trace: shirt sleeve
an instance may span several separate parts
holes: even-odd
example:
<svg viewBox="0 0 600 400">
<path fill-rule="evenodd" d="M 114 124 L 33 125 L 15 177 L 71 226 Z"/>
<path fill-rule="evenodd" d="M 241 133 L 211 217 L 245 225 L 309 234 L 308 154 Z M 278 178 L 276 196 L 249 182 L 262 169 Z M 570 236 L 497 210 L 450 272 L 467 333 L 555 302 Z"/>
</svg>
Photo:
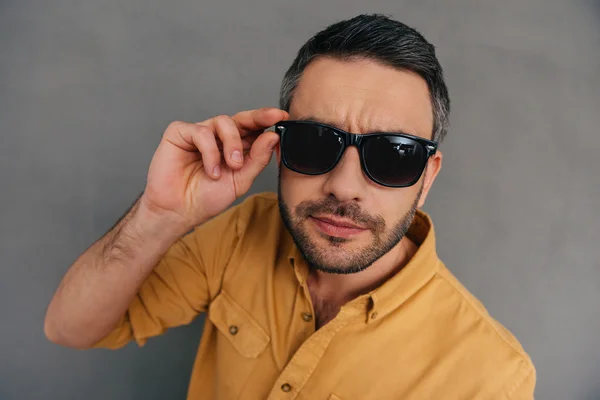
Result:
<svg viewBox="0 0 600 400">
<path fill-rule="evenodd" d="M 206 311 L 211 301 L 220 289 L 224 270 L 238 241 L 237 222 L 240 206 L 236 206 L 198 227 L 175 242 L 168 250 L 142 285 L 116 327 L 104 338 L 92 347 L 116 349 L 124 346 L 133 339 L 140 347 L 145 344 L 148 338 L 163 334 L 168 328 L 188 324 L 200 313 Z"/>
</svg>

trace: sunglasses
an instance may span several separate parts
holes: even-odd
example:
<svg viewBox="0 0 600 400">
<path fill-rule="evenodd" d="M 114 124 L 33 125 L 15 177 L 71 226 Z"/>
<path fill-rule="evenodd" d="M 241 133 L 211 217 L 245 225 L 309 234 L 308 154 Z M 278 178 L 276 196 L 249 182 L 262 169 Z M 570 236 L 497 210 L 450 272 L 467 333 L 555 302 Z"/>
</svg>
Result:
<svg viewBox="0 0 600 400">
<path fill-rule="evenodd" d="M 347 147 L 354 146 L 358 149 L 362 168 L 365 173 L 370 179 L 378 184 L 388 187 L 407 187 L 416 183 L 421 176 L 429 158 L 437 151 L 437 142 L 402 133 L 383 133 L 353 134 L 329 125 L 310 121 L 280 121 L 275 126 L 275 132 L 280 135 L 281 156 L 284 164 L 289 170 L 308 175 L 317 175 L 324 174 L 332 170 L 338 163 Z"/>
</svg>

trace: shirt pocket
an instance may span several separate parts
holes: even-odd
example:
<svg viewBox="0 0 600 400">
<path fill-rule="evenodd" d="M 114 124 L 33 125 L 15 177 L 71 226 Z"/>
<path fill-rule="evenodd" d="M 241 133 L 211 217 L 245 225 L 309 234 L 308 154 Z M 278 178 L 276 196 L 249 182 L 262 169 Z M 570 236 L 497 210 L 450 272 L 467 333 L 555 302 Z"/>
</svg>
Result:
<svg viewBox="0 0 600 400">
<path fill-rule="evenodd" d="M 342 398 L 334 394 L 331 394 L 329 398 L 327 399 L 330 400 L 343 400 Z"/>
<path fill-rule="evenodd" d="M 270 340 L 269 336 L 261 326 L 255 321 L 251 315 L 238 304 L 225 291 L 221 291 L 210 304 L 208 312 L 208 317 L 222 335 L 226 337 L 231 344 L 237 351 L 242 356 L 246 358 L 256 358 L 263 352 Z"/>
</svg>

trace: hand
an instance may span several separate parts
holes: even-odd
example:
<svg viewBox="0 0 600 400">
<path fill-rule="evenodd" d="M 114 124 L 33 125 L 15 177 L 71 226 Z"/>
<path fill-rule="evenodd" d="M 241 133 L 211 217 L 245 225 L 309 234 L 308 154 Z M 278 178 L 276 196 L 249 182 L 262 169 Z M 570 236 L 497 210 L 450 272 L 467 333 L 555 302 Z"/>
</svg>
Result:
<svg viewBox="0 0 600 400">
<path fill-rule="evenodd" d="M 168 126 L 152 159 L 148 174 L 146 188 L 140 200 L 140 206 L 152 214 L 169 220 L 188 228 L 198 225 L 227 209 L 237 198 L 245 194 L 261 171 L 269 164 L 274 148 L 278 145 L 279 137 L 275 132 L 264 132 L 265 129 L 289 117 L 287 112 L 274 108 L 266 108 L 241 112 L 231 117 L 220 115 L 199 123 L 173 122 Z"/>
</svg>

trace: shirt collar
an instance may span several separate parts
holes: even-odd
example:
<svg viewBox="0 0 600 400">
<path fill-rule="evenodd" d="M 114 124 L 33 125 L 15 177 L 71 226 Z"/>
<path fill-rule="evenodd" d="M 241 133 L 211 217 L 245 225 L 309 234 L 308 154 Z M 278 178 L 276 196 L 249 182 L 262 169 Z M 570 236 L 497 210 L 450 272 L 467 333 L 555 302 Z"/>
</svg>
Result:
<svg viewBox="0 0 600 400">
<path fill-rule="evenodd" d="M 436 252 L 434 228 L 430 217 L 424 211 L 418 210 L 406 235 L 419 247 L 413 256 L 401 270 L 376 289 L 356 300 L 366 297 L 370 298 L 371 307 L 366 308 L 366 322 L 370 323 L 379 320 L 401 305 L 428 282 L 433 276 L 439 265 L 439 259 Z M 301 253 L 289 235 L 289 249 L 287 258 L 294 269 L 297 279 L 304 286 L 308 273 L 308 268 Z"/>
<path fill-rule="evenodd" d="M 434 275 L 439 265 L 439 259 L 436 252 L 434 228 L 431 218 L 424 212 L 418 210 L 406 235 L 418 246 L 417 251 L 404 267 L 381 286 L 371 292 L 372 306 L 367 319 L 368 322 L 378 320 L 397 308 L 426 284 Z"/>
</svg>

